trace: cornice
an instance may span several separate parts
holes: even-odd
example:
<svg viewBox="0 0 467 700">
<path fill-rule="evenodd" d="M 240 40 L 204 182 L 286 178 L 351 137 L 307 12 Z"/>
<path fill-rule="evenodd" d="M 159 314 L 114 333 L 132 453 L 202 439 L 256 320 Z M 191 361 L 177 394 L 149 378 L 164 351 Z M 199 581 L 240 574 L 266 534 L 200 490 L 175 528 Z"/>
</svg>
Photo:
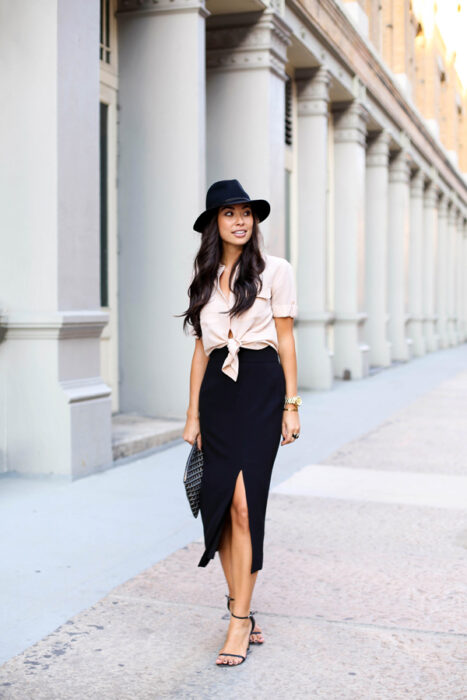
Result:
<svg viewBox="0 0 467 700">
<path fill-rule="evenodd" d="M 197 11 L 201 17 L 205 18 L 209 16 L 210 12 L 206 9 L 204 0 L 118 0 L 118 9 L 115 15 L 120 16 L 131 14 L 146 15 L 162 14 L 182 12 L 190 12 Z"/>
<path fill-rule="evenodd" d="M 438 200 L 438 196 L 440 191 L 436 184 L 432 181 L 428 183 L 428 184 L 424 192 L 424 208 L 437 208 Z"/>
<path fill-rule="evenodd" d="M 400 151 L 391 159 L 389 166 L 389 182 L 408 184 L 410 180 L 410 157 L 407 151 Z"/>
<path fill-rule="evenodd" d="M 260 16 L 259 21 L 226 26 L 207 26 L 206 33 L 207 70 L 219 72 L 270 68 L 274 72 L 282 79 L 286 80 L 285 66 L 287 59 L 287 48 L 291 42 L 291 33 L 283 20 L 273 12 L 267 11 Z"/>
<path fill-rule="evenodd" d="M 364 83 L 375 100 L 392 121 L 407 133 L 414 147 L 425 157 L 432 162 L 453 189 L 463 192 L 463 199 L 467 200 L 467 188 L 463 176 L 454 166 L 426 125 L 422 117 L 415 107 L 408 102 L 401 92 L 398 84 L 374 49 L 365 40 L 350 20 L 345 11 L 332 0 L 287 0 L 288 5 L 342 66 L 349 67 Z M 367 67 L 373 73 L 375 81 L 369 82 L 364 78 Z M 336 31 L 336 27 L 344 27 L 345 31 Z M 339 37 L 339 41 L 334 37 L 337 33 Z"/>
<path fill-rule="evenodd" d="M 304 71 L 300 70 L 295 70 L 295 80 L 297 88 L 297 110 L 298 116 L 327 116 L 328 112 L 329 96 L 330 74 L 328 70 L 322 66 L 317 69 Z"/>
<path fill-rule="evenodd" d="M 383 129 L 369 144 L 366 151 L 366 163 L 367 167 L 388 167 L 389 159 L 389 147 L 391 136 L 389 132 Z"/>
<path fill-rule="evenodd" d="M 423 195 L 425 179 L 425 174 L 423 170 L 419 169 L 412 177 L 410 182 L 411 196 L 414 199 L 423 199 Z"/>
<path fill-rule="evenodd" d="M 369 116 L 368 112 L 362 102 L 355 100 L 349 103 L 334 103 L 332 110 L 335 117 L 334 128 L 334 139 L 336 143 L 350 142 L 354 142 L 365 147 L 366 143 L 366 126 Z"/>
<path fill-rule="evenodd" d="M 41 312 L 15 312 L 3 314 L 2 323 L 6 330 L 6 339 L 48 339 L 81 338 L 99 338 L 104 327 L 109 321 L 109 312 L 99 311 L 92 312 L 86 311 Z"/>
</svg>

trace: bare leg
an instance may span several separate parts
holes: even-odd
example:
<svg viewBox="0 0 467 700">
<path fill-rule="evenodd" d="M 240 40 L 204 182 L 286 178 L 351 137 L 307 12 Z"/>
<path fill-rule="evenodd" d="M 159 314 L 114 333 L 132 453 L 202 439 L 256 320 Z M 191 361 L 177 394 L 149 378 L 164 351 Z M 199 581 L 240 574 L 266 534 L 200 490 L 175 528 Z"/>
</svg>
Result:
<svg viewBox="0 0 467 700">
<path fill-rule="evenodd" d="M 235 601 L 231 605 L 231 609 L 236 615 L 244 617 L 249 615 L 252 594 L 258 573 L 251 574 L 252 551 L 247 502 L 243 477 L 243 473 L 239 472 L 230 511 L 231 534 L 230 543 L 230 570 L 228 567 L 228 575 L 233 585 L 233 590 Z M 243 620 L 231 617 L 225 645 L 220 652 L 244 655 L 247 648 L 251 623 L 249 619 Z M 217 664 L 237 664 L 242 660 L 234 656 L 220 656 L 217 660 Z M 229 558 L 224 547 L 223 557 L 229 568 Z"/>
<path fill-rule="evenodd" d="M 235 598 L 234 587 L 232 572 L 232 555 L 231 546 L 232 529 L 230 511 L 227 517 L 219 548 L 219 553 L 224 574 L 228 589 L 228 593 L 231 598 Z M 261 643 L 265 641 L 260 626 L 256 623 L 253 633 L 249 636 L 252 643 Z M 231 610 L 235 612 L 235 602 L 230 601 Z"/>
<path fill-rule="evenodd" d="M 233 580 L 231 570 L 232 570 L 231 551 L 231 541 L 232 531 L 230 511 L 227 516 L 219 548 L 219 554 L 225 578 L 227 583 L 228 591 L 230 597 L 235 597 L 234 594 Z"/>
</svg>

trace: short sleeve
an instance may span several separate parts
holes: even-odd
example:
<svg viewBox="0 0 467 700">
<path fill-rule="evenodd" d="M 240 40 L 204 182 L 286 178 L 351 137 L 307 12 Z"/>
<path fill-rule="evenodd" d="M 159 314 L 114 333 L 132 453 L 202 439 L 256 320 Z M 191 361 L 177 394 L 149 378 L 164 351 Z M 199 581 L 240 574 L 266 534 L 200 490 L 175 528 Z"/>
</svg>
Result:
<svg viewBox="0 0 467 700">
<path fill-rule="evenodd" d="M 298 311 L 295 280 L 293 267 L 288 260 L 282 258 L 273 276 L 271 300 L 273 317 L 295 317 Z"/>
</svg>

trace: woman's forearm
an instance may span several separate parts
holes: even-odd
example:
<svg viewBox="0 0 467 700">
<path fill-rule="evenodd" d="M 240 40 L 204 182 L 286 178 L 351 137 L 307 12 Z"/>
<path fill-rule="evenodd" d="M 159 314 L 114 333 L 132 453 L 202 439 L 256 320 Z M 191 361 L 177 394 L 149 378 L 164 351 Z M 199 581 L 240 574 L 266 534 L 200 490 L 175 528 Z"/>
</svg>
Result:
<svg viewBox="0 0 467 700">
<path fill-rule="evenodd" d="M 285 379 L 286 389 L 286 396 L 289 397 L 297 395 L 297 365 L 295 343 L 293 333 L 287 333 L 278 338 L 278 352 L 283 370 Z"/>
</svg>

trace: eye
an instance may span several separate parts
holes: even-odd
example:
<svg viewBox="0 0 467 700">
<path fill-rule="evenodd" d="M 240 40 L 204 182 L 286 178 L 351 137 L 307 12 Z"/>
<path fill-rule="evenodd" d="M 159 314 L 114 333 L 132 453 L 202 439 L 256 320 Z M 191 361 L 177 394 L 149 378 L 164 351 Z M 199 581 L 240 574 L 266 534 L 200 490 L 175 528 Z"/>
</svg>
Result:
<svg viewBox="0 0 467 700">
<path fill-rule="evenodd" d="M 251 211 L 249 210 L 245 210 L 244 213 L 245 216 L 251 216 Z"/>
</svg>

